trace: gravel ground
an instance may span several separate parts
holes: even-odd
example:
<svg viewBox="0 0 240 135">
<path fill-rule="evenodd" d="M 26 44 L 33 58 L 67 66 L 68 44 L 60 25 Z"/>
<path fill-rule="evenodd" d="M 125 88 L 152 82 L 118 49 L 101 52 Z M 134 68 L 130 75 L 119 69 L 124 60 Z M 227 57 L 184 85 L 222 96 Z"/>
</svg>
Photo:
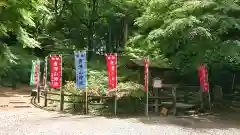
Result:
<svg viewBox="0 0 240 135">
<path fill-rule="evenodd" d="M 240 135 L 240 129 L 236 126 L 223 124 L 221 125 L 215 123 L 195 121 L 193 120 L 167 117 L 145 118 L 110 118 L 100 117 L 82 116 L 62 114 L 54 112 L 47 112 L 39 109 L 33 108 L 29 108 L 27 109 L 23 109 L 4 112 L 0 112 L 0 135 Z"/>
</svg>

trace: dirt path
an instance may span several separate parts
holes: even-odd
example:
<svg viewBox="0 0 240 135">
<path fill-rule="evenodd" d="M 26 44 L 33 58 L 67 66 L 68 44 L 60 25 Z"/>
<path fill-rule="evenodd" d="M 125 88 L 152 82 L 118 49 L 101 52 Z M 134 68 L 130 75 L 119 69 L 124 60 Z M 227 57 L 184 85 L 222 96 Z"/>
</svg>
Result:
<svg viewBox="0 0 240 135">
<path fill-rule="evenodd" d="M 10 89 L 12 88 L 0 87 L 0 111 L 9 111 L 22 109 L 26 108 L 30 108 L 34 107 L 30 104 L 30 99 L 31 99 L 30 95 L 31 89 L 29 87 L 25 86 L 26 87 L 20 87 L 22 88 L 15 90 Z"/>
<path fill-rule="evenodd" d="M 0 129 L 0 135 L 69 135 L 138 135 L 145 135 L 149 134 L 154 135 L 219 135 L 240 135 L 240 130 L 239 125 L 231 124 L 227 123 L 215 122 L 203 119 L 198 120 L 194 119 L 185 118 L 165 117 L 152 117 L 148 118 L 144 117 L 128 118 L 111 118 L 95 116 L 87 116 L 77 115 L 63 114 L 56 112 L 50 112 L 46 111 L 36 108 L 30 104 L 30 95 L 31 89 L 27 87 L 16 90 L 12 90 L 7 88 L 0 88 L 0 122 L 1 120 Z"/>
</svg>

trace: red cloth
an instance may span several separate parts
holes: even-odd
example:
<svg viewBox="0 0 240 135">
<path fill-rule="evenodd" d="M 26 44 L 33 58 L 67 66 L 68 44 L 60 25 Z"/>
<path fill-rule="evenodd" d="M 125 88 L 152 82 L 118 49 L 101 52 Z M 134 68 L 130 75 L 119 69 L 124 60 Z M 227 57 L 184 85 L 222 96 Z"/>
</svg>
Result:
<svg viewBox="0 0 240 135">
<path fill-rule="evenodd" d="M 38 87 L 39 83 L 39 66 L 37 61 L 35 65 L 35 70 L 34 77 L 35 87 Z"/>
<path fill-rule="evenodd" d="M 110 90 L 116 88 L 117 84 L 117 56 L 115 55 L 106 55 L 107 66 L 108 72 L 108 89 Z"/>
<path fill-rule="evenodd" d="M 53 88 L 60 89 L 61 87 L 61 79 L 62 81 L 61 74 L 62 70 L 61 67 L 62 69 L 61 64 L 61 56 L 51 56 L 49 57 L 50 61 L 50 86 Z"/>
<path fill-rule="evenodd" d="M 199 72 L 197 73 L 199 73 L 200 87 L 202 88 L 202 92 L 209 92 L 208 76 L 208 74 L 207 69 L 205 64 L 201 65 L 199 67 Z"/>
<path fill-rule="evenodd" d="M 144 83 L 145 81 L 144 86 L 144 91 L 148 91 L 148 77 L 149 71 L 148 73 L 149 67 L 149 60 L 148 59 L 144 59 Z"/>
</svg>

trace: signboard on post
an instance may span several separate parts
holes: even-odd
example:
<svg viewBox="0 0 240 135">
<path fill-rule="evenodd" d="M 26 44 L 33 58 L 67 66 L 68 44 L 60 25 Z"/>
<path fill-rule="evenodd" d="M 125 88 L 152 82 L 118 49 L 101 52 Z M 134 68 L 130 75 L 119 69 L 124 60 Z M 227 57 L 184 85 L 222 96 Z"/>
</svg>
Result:
<svg viewBox="0 0 240 135">
<path fill-rule="evenodd" d="M 108 88 L 109 90 L 114 89 L 117 87 L 117 56 L 115 55 L 106 55 L 107 66 L 108 72 Z"/>
<path fill-rule="evenodd" d="M 160 79 L 156 79 L 156 77 L 153 81 L 153 87 L 156 88 L 162 88 L 162 80 Z"/>
<path fill-rule="evenodd" d="M 206 69 L 206 64 L 202 64 L 204 65 L 200 65 L 199 68 L 199 73 L 200 87 L 202 88 L 202 92 L 209 92 L 208 76 L 207 67 Z"/>
<path fill-rule="evenodd" d="M 77 52 L 73 53 L 75 54 L 75 58 L 76 74 L 76 88 L 82 89 L 86 88 L 87 81 L 86 80 L 87 76 L 86 63 L 86 53 L 85 51 L 83 52 Z"/>
<path fill-rule="evenodd" d="M 61 87 L 61 83 L 62 77 L 61 79 L 62 75 L 61 77 L 62 67 L 61 60 L 61 56 L 49 56 L 50 62 L 50 84 L 51 88 L 53 88 L 60 89 Z"/>
</svg>

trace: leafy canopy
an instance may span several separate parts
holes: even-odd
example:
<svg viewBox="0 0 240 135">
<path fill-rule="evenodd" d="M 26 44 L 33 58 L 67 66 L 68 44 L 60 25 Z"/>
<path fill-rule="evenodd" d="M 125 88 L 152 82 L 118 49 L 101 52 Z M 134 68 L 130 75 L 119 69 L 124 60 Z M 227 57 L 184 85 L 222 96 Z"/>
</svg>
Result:
<svg viewBox="0 0 240 135">
<path fill-rule="evenodd" d="M 19 63 L 25 64 L 30 61 L 29 56 L 31 57 L 27 51 L 22 48 L 33 48 L 37 47 L 40 48 L 40 44 L 37 40 L 36 31 L 33 29 L 37 27 L 36 22 L 42 20 L 48 12 L 47 8 L 45 7 L 46 1 L 44 0 L 1 0 L 0 3 L 0 62 L 1 60 L 0 69 L 0 75 L 4 74 L 4 72 L 10 68 L 14 64 L 21 64 Z"/>
<path fill-rule="evenodd" d="M 226 64 L 239 65 L 239 38 L 235 34 L 240 32 L 240 20 L 239 16 L 240 10 L 239 2 L 232 0 L 159 0 L 151 0 L 147 2 L 142 2 L 142 8 L 144 9 L 140 17 L 136 19 L 135 24 L 139 29 L 131 39 L 129 48 L 136 50 L 137 49 L 150 54 L 155 54 L 155 57 L 161 55 L 169 59 L 170 62 L 177 68 L 185 70 L 191 68 L 195 69 L 200 64 L 205 62 L 211 65 L 218 65 L 218 66 Z"/>
</svg>

